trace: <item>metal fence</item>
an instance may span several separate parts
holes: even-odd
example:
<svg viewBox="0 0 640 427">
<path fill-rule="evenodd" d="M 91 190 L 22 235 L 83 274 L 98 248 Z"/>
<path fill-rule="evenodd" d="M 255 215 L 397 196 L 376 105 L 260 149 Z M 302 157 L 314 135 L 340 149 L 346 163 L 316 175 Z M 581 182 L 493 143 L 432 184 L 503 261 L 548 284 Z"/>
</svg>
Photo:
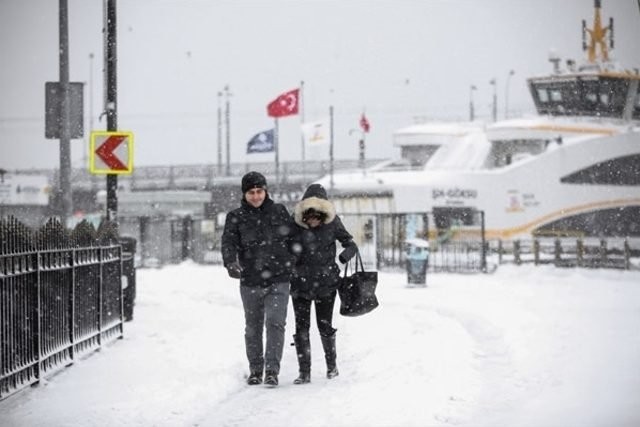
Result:
<svg viewBox="0 0 640 427">
<path fill-rule="evenodd" d="M 14 218 L 0 219 L 0 400 L 71 364 L 74 360 L 123 334 L 123 302 L 121 281 L 122 271 L 122 249 L 118 241 L 117 230 L 112 223 L 103 222 L 97 231 L 88 222 L 82 222 L 69 234 L 57 220 L 52 220 L 35 232 Z"/>
<path fill-rule="evenodd" d="M 414 238 L 421 238 L 429 241 L 428 271 L 436 272 L 475 273 L 487 271 L 487 249 L 484 230 L 484 213 L 480 211 L 471 211 L 463 224 L 457 224 L 439 227 L 437 219 L 432 212 L 409 214 L 341 214 L 340 218 L 359 248 L 365 267 L 380 270 L 406 269 L 407 255 L 406 240 Z M 222 262 L 219 250 L 220 232 L 216 235 L 217 243 L 211 254 L 204 258 L 204 262 L 218 264 Z"/>
<path fill-rule="evenodd" d="M 487 271 L 486 248 L 484 230 L 484 213 L 480 211 L 473 211 L 468 213 L 463 223 L 441 225 L 439 219 L 433 212 L 401 214 L 343 214 L 341 217 L 347 229 L 353 236 L 360 249 L 365 263 L 378 269 L 406 268 L 406 240 L 414 238 L 421 238 L 429 242 L 428 270 L 432 272 L 445 272 L 468 273 Z"/>
<path fill-rule="evenodd" d="M 135 239 L 136 264 L 141 267 L 160 267 L 164 265 L 179 263 L 185 260 L 190 259 L 202 263 L 213 263 L 219 252 L 219 237 L 222 232 L 222 228 L 216 226 L 216 221 L 211 219 L 188 216 L 159 216 L 119 217 L 119 229 L 122 240 L 126 235 Z"/>
</svg>

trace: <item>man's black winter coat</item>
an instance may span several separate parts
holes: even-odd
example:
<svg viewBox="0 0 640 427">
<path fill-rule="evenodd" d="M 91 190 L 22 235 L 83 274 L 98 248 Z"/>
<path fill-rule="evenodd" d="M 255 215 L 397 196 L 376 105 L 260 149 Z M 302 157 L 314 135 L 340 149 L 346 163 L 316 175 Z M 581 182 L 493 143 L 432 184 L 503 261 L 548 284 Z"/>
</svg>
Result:
<svg viewBox="0 0 640 427">
<path fill-rule="evenodd" d="M 259 208 L 254 208 L 242 198 L 241 207 L 232 211 L 227 214 L 222 240 L 222 255 L 225 268 L 237 260 L 242 268 L 241 279 L 241 286 L 268 286 L 274 283 L 289 281 L 295 261 L 292 245 L 292 238 L 295 226 L 289 214 L 283 205 L 274 203 L 268 196 Z"/>
</svg>

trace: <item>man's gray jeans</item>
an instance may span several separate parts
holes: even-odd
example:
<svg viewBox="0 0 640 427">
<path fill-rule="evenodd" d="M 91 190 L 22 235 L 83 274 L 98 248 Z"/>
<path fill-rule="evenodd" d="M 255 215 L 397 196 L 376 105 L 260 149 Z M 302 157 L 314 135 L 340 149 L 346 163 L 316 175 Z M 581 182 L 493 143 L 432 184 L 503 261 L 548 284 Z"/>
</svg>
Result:
<svg viewBox="0 0 640 427">
<path fill-rule="evenodd" d="M 264 367 L 266 371 L 271 371 L 277 374 L 280 370 L 280 363 L 283 351 L 287 309 L 289 298 L 289 282 L 280 282 L 267 287 L 255 287 L 239 286 L 245 315 L 245 342 L 247 356 L 251 372 L 262 372 Z M 266 350 L 263 354 L 263 331 L 266 322 Z"/>
</svg>

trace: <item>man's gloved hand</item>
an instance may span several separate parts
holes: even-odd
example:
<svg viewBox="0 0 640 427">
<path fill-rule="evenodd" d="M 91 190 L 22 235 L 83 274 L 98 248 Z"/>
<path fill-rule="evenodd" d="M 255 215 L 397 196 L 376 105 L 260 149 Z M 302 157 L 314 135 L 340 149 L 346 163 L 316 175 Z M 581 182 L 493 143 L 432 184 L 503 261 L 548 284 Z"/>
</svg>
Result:
<svg viewBox="0 0 640 427">
<path fill-rule="evenodd" d="M 234 262 L 226 266 L 228 274 L 231 278 L 238 279 L 242 278 L 241 277 L 241 273 L 242 269 L 238 262 Z"/>
</svg>

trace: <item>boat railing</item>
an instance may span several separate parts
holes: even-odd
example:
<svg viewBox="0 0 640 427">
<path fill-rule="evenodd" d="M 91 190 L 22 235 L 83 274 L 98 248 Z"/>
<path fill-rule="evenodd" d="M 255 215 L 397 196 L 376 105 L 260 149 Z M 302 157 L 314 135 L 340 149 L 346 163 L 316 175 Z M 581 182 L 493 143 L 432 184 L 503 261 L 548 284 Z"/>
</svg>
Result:
<svg viewBox="0 0 640 427">
<path fill-rule="evenodd" d="M 498 264 L 513 264 L 517 265 L 528 264 L 540 265 L 549 264 L 561 267 L 573 267 L 631 269 L 640 269 L 640 238 L 599 238 L 595 237 L 587 238 L 544 238 L 513 240 L 489 240 L 488 245 L 489 261 Z"/>
</svg>

